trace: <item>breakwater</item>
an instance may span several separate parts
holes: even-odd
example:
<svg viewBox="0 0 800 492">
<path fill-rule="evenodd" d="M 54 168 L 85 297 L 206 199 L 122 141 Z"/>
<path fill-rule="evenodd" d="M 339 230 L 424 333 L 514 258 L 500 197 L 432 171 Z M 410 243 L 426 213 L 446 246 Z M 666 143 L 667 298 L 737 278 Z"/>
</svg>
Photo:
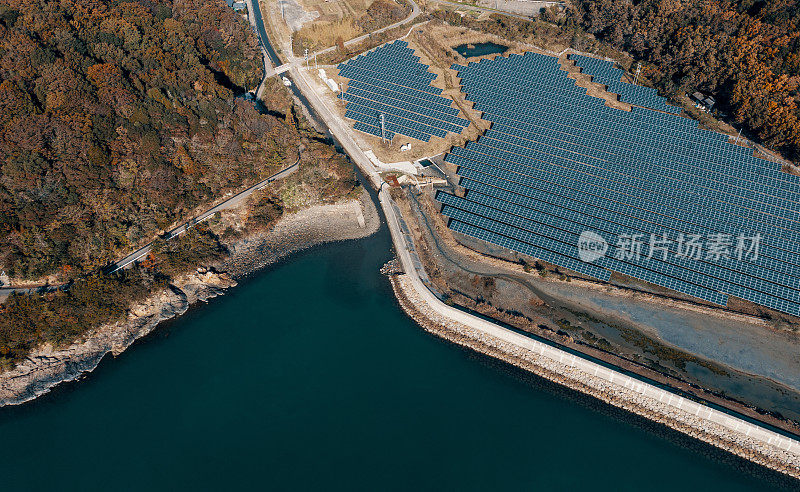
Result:
<svg viewBox="0 0 800 492">
<path fill-rule="evenodd" d="M 635 390 L 633 386 L 610 383 L 606 380 L 580 370 L 575 366 L 549 358 L 535 352 L 492 336 L 444 316 L 429 307 L 425 299 L 420 297 L 406 274 L 393 274 L 391 278 L 392 285 L 401 307 L 426 330 L 450 341 L 504 361 L 539 376 L 669 427 L 709 444 L 768 468 L 800 480 L 800 455 L 765 441 L 748 436 L 752 431 L 743 429 L 739 432 L 709 420 L 691 412 L 661 401 Z"/>
</svg>

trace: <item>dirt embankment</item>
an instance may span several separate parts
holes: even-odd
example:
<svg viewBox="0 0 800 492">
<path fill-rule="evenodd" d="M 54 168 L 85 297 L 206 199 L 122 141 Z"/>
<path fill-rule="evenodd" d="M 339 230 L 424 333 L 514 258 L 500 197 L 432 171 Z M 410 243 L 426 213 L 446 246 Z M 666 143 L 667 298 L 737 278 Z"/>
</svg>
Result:
<svg viewBox="0 0 800 492">
<path fill-rule="evenodd" d="M 269 230 L 240 238 L 228 245 L 231 255 L 219 264 L 207 269 L 203 268 L 178 278 L 166 289 L 131 307 L 125 320 L 104 325 L 77 341 L 65 347 L 42 346 L 33 351 L 24 361 L 11 370 L 0 374 L 0 407 L 24 403 L 48 392 L 60 383 L 74 380 L 95 368 L 106 354 L 119 355 L 137 340 L 153 331 L 161 322 L 185 313 L 192 304 L 218 296 L 237 284 L 235 278 L 251 273 L 292 253 L 324 243 L 369 236 L 378 230 L 380 223 L 379 215 L 368 193 L 364 191 L 359 199 L 335 204 L 315 205 L 283 217 Z"/>
</svg>

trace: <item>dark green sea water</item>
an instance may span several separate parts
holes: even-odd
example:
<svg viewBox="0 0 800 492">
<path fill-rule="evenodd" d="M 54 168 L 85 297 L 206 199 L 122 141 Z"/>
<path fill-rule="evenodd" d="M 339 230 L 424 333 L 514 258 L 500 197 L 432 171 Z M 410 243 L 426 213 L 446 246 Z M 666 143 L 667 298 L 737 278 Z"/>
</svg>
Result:
<svg viewBox="0 0 800 492">
<path fill-rule="evenodd" d="M 246 280 L 228 294 L 162 327 L 115 360 L 106 359 L 94 373 L 29 405 L 0 410 L 0 491 L 57 490 L 279 490 L 396 490 L 401 489 L 494 490 L 522 489 L 535 490 L 766 490 L 766 483 L 718 456 L 709 457 L 706 449 L 683 445 L 634 419 L 522 375 L 428 335 L 406 317 L 395 304 L 388 281 L 377 270 L 391 255 L 386 229 L 373 238 L 317 248 Z"/>
</svg>

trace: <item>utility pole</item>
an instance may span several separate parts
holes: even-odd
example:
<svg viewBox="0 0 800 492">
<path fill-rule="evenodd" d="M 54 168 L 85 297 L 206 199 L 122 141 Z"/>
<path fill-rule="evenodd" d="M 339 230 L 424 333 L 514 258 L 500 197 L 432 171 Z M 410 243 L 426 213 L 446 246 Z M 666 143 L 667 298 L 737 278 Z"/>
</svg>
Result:
<svg viewBox="0 0 800 492">
<path fill-rule="evenodd" d="M 279 0 L 279 1 L 281 12 L 282 19 L 285 21 L 284 6 L 284 0 Z"/>
<path fill-rule="evenodd" d="M 383 143 L 386 143 L 385 128 L 385 118 L 384 113 L 381 113 L 380 116 L 381 131 L 381 135 Z"/>
<path fill-rule="evenodd" d="M 314 55 L 315 65 L 315 69 L 318 69 L 317 60 L 317 54 L 315 51 Z"/>
<path fill-rule="evenodd" d="M 638 79 L 641 69 L 641 62 L 639 62 L 637 63 L 637 67 L 636 74 L 634 80 L 634 85 L 636 85 L 638 81 Z"/>
<path fill-rule="evenodd" d="M 310 67 L 309 66 L 309 61 L 308 50 L 306 47 L 304 50 L 304 54 L 305 60 L 307 64 L 307 71 Z"/>
</svg>

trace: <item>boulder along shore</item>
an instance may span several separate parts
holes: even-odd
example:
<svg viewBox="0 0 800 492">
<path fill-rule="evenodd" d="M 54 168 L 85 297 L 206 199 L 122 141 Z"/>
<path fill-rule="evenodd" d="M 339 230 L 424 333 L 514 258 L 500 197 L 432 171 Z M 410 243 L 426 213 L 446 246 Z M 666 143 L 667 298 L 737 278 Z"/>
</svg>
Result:
<svg viewBox="0 0 800 492">
<path fill-rule="evenodd" d="M 230 255 L 211 269 L 200 268 L 175 279 L 166 289 L 129 308 L 127 319 L 103 325 L 93 330 L 79 340 L 65 347 L 54 347 L 49 344 L 39 347 L 13 369 L 0 374 L 0 407 L 25 403 L 45 394 L 60 383 L 72 381 L 93 370 L 107 354 L 119 355 L 138 339 L 152 332 L 161 322 L 184 314 L 192 304 L 224 294 L 226 290 L 237 285 L 236 279 L 254 272 L 276 262 L 290 254 L 321 244 L 370 236 L 380 228 L 380 216 L 369 194 L 364 190 L 358 199 L 335 204 L 316 205 L 282 216 L 270 230 L 247 235 L 229 244 Z"/>
</svg>

